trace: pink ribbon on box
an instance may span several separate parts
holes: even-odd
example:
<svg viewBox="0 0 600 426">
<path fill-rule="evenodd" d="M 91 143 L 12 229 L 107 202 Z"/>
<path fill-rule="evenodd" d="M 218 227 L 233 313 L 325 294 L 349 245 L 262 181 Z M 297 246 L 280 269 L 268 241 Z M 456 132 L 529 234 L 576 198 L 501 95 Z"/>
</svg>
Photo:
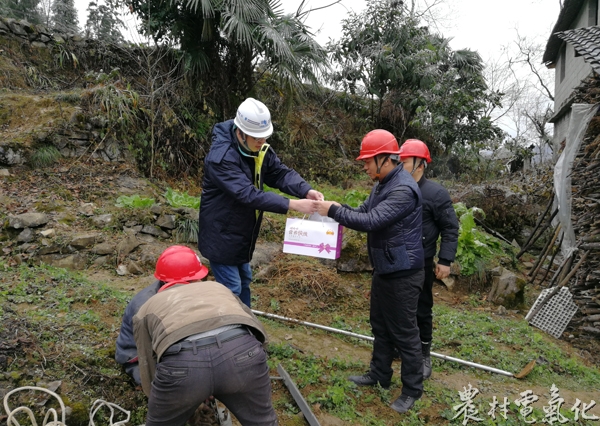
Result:
<svg viewBox="0 0 600 426">
<path fill-rule="evenodd" d="M 336 249 L 335 248 L 330 246 L 331 245 L 322 243 L 320 245 L 301 243 L 285 241 L 283 245 L 290 245 L 306 247 L 319 249 L 318 252 L 320 253 L 325 250 L 327 253 L 331 253 L 329 252 Z"/>
<path fill-rule="evenodd" d="M 328 244 L 321 243 L 319 246 L 319 253 L 320 253 L 324 250 L 328 253 L 330 253 L 331 249 L 330 245 Z"/>
</svg>

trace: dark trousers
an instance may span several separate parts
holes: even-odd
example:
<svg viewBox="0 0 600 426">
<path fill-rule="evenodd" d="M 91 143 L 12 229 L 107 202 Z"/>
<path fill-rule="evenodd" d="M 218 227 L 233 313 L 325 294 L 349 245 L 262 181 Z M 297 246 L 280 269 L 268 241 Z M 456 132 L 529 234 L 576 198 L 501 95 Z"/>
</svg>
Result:
<svg viewBox="0 0 600 426">
<path fill-rule="evenodd" d="M 183 351 L 163 356 L 157 366 L 148 403 L 146 426 L 183 426 L 194 413 L 199 405 L 212 395 L 224 404 L 236 417 L 243 426 L 277 426 L 277 418 L 271 403 L 271 386 L 265 352 L 261 344 L 253 335 L 246 334 L 225 342 Z"/>
<path fill-rule="evenodd" d="M 432 341 L 432 317 L 433 297 L 433 293 L 432 291 L 434 278 L 433 257 L 425 259 L 424 274 L 424 281 L 422 290 L 419 298 L 417 312 L 417 320 L 421 342 L 427 343 Z"/>
<path fill-rule="evenodd" d="M 374 337 L 373 352 L 370 370 L 370 375 L 384 386 L 389 385 L 393 374 L 392 363 L 394 355 L 394 347 L 398 348 L 401 360 L 401 379 L 403 386 L 402 393 L 417 398 L 421 397 L 423 390 L 422 358 L 421 345 L 416 319 L 417 304 L 425 273 L 421 270 L 409 276 L 398 276 L 398 274 L 373 275 L 371 290 L 370 321 Z"/>
</svg>

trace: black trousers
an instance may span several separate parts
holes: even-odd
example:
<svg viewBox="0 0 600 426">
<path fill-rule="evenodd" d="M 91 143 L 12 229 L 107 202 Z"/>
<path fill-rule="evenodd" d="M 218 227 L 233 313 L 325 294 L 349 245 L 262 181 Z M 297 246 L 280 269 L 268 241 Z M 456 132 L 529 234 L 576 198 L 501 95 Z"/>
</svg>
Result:
<svg viewBox="0 0 600 426">
<path fill-rule="evenodd" d="M 421 342 L 432 342 L 432 330 L 433 332 L 432 321 L 433 293 L 432 291 L 434 278 L 433 257 L 425 259 L 424 274 L 424 281 L 422 290 L 418 301 L 417 316 L 417 320 Z"/>
<path fill-rule="evenodd" d="M 148 403 L 146 426 L 183 426 L 194 413 L 199 405 L 211 395 L 221 401 L 236 417 L 243 426 L 275 426 L 279 423 L 271 401 L 271 385 L 266 355 L 261 344 L 253 335 L 246 334 L 222 343 L 199 347 L 195 350 L 189 350 L 163 355 L 157 366 Z"/>
<path fill-rule="evenodd" d="M 373 351 L 370 369 L 371 376 L 379 381 L 382 386 L 389 386 L 393 374 L 392 363 L 394 355 L 394 347 L 398 348 L 401 360 L 401 379 L 403 386 L 402 393 L 417 398 L 421 397 L 423 390 L 422 359 L 421 343 L 416 318 L 417 305 L 425 273 L 421 270 L 409 276 L 402 276 L 396 273 L 382 275 L 374 274 L 372 279 L 371 294 L 370 321 L 374 338 Z"/>
</svg>

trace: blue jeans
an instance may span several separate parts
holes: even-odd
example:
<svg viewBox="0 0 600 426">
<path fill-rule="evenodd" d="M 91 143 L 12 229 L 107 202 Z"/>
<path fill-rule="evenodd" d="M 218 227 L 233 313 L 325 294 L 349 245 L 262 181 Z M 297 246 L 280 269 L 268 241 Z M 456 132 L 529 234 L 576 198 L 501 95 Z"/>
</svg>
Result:
<svg viewBox="0 0 600 426">
<path fill-rule="evenodd" d="M 226 265 L 210 261 L 210 267 L 216 281 L 224 285 L 232 291 L 235 295 L 239 297 L 242 302 L 249 307 L 251 307 L 251 299 L 250 284 L 252 280 L 252 272 L 249 263 L 238 265 Z"/>
</svg>

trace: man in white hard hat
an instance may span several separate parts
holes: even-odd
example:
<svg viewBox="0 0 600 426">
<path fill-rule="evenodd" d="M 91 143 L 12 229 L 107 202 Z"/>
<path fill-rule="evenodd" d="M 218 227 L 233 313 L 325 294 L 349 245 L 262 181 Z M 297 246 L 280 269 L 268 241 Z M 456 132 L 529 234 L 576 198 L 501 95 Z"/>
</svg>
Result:
<svg viewBox="0 0 600 426">
<path fill-rule="evenodd" d="M 235 118 L 215 125 L 212 134 L 212 146 L 205 160 L 200 209 L 198 247 L 203 256 L 207 258 L 216 281 L 225 285 L 249 307 L 251 303 L 250 284 L 252 277 L 250 265 L 264 211 L 283 214 L 291 210 L 307 214 L 316 212 L 318 200 L 323 200 L 323 195 L 311 187 L 297 172 L 283 164 L 266 141 L 274 131 L 269 110 L 262 102 L 249 97 L 238 108 Z M 291 199 L 262 189 L 264 184 L 300 199 Z"/>
</svg>

